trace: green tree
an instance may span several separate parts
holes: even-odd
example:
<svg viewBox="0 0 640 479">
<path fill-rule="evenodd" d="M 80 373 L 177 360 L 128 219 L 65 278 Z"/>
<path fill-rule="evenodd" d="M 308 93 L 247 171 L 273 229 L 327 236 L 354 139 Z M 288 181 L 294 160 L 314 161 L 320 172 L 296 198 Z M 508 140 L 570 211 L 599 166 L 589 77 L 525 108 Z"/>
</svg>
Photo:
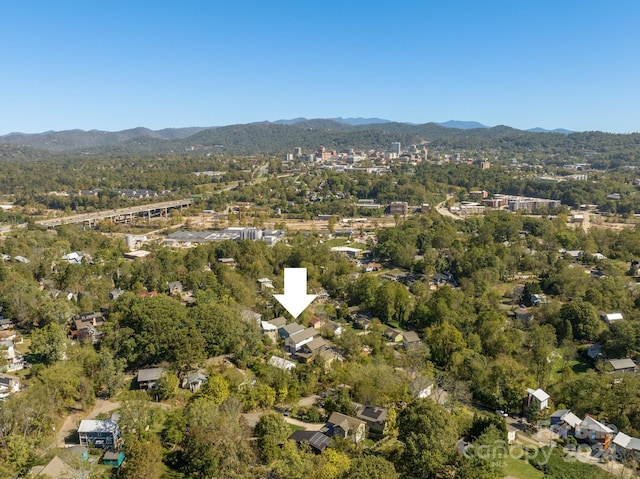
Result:
<svg viewBox="0 0 640 479">
<path fill-rule="evenodd" d="M 381 457 L 370 455 L 365 455 L 367 456 L 358 457 L 352 460 L 350 467 L 343 477 L 343 479 L 398 479 L 399 475 L 396 471 L 394 464 Z"/>
<path fill-rule="evenodd" d="M 159 439 L 153 435 L 145 439 L 131 438 L 125 441 L 124 449 L 126 460 L 121 467 L 119 474 L 125 478 L 148 479 L 156 479 L 160 478 L 162 471 L 162 451 Z"/>
<path fill-rule="evenodd" d="M 446 322 L 439 325 L 428 328 L 425 332 L 425 342 L 429 345 L 433 362 L 448 371 L 453 366 L 456 359 L 461 360 L 456 356 L 466 348 L 466 344 L 460 331 L 452 325 Z"/>
<path fill-rule="evenodd" d="M 34 330 L 32 336 L 30 350 L 33 354 L 38 356 L 41 360 L 47 364 L 51 364 L 62 359 L 65 353 L 67 343 L 65 331 L 61 325 L 57 323 L 49 323 L 44 328 Z"/>
<path fill-rule="evenodd" d="M 279 457 L 280 447 L 287 439 L 290 433 L 290 429 L 281 414 L 273 413 L 265 413 L 259 420 L 254 429 L 254 434 L 258 439 L 258 447 L 262 461 L 267 464 Z"/>
<path fill-rule="evenodd" d="M 410 404 L 398 415 L 398 422 L 399 438 L 405 445 L 398 467 L 404 472 L 405 477 L 430 479 L 439 477 L 449 469 L 454 459 L 455 448 L 458 438 L 457 425 L 450 413 L 430 399 L 417 399 Z"/>
<path fill-rule="evenodd" d="M 591 341 L 596 339 L 598 335 L 603 329 L 602 324 L 597 315 L 595 308 L 589 302 L 576 301 L 572 301 L 564 304 L 560 310 L 558 318 L 560 322 L 568 322 L 572 327 L 574 339 Z"/>
<path fill-rule="evenodd" d="M 214 404 L 222 404 L 229 396 L 229 385 L 225 379 L 212 371 L 207 382 L 202 386 L 198 392 L 199 395 L 208 399 Z"/>
</svg>

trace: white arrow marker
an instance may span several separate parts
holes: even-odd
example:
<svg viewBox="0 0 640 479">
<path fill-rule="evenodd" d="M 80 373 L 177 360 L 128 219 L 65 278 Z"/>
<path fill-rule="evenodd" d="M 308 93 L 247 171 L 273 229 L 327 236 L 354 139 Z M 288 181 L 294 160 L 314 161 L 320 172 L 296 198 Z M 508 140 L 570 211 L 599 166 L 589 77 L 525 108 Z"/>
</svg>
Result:
<svg viewBox="0 0 640 479">
<path fill-rule="evenodd" d="M 313 294 L 307 294 L 307 272 L 306 268 L 284 268 L 284 294 L 275 294 L 273 295 L 280 303 L 294 318 L 298 317 L 317 296 Z"/>
</svg>

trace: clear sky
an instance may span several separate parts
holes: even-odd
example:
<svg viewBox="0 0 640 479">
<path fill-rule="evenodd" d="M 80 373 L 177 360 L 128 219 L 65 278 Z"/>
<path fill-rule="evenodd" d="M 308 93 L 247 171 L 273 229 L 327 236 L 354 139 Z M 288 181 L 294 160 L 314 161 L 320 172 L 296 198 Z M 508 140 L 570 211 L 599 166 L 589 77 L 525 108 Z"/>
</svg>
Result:
<svg viewBox="0 0 640 479">
<path fill-rule="evenodd" d="M 113 131 L 142 126 L 154 129 L 189 126 L 213 126 L 290 118 L 375 117 L 418 123 L 452 120 L 475 120 L 491 126 L 502 124 L 524 129 L 534 127 L 630 132 L 640 131 L 640 3 L 636 0 L 527 0 L 396 0 L 392 1 L 330 0 L 129 0 L 123 1 L 7 0 L 0 3 L 0 134 L 81 128 Z"/>
</svg>

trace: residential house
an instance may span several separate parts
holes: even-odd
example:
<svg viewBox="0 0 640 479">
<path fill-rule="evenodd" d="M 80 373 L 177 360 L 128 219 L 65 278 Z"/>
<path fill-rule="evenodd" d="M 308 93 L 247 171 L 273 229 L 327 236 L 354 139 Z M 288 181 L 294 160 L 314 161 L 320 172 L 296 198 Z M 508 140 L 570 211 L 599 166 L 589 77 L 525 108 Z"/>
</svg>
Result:
<svg viewBox="0 0 640 479">
<path fill-rule="evenodd" d="M 361 249 L 344 246 L 337 246 L 335 247 L 331 247 L 330 250 L 331 252 L 335 252 L 345 257 L 356 259 L 362 257 L 362 251 Z"/>
<path fill-rule="evenodd" d="M 70 478 L 79 479 L 84 479 L 88 477 L 89 473 L 88 471 L 78 471 L 72 467 L 58 456 L 54 456 L 45 466 L 36 466 L 31 469 L 31 475 L 37 477 L 45 477 L 51 479 L 66 479 Z"/>
<path fill-rule="evenodd" d="M 402 341 L 403 347 L 407 350 L 415 349 L 419 347 L 421 343 L 421 341 L 417 333 L 413 331 L 407 331 L 403 333 L 403 337 Z"/>
<path fill-rule="evenodd" d="M 302 345 L 295 353 L 295 357 L 301 362 L 305 362 L 307 363 L 314 359 L 319 353 L 327 347 L 327 344 L 323 338 L 319 337 L 314 337 L 312 340 Z"/>
<path fill-rule="evenodd" d="M 293 353 L 302 347 L 303 345 L 312 341 L 317 333 L 317 331 L 313 328 L 309 328 L 299 331 L 285 339 L 285 349 L 289 352 Z"/>
<path fill-rule="evenodd" d="M 297 365 L 293 362 L 277 356 L 273 356 L 269 359 L 268 364 L 274 367 L 288 371 L 294 369 Z"/>
<path fill-rule="evenodd" d="M 548 304 L 548 300 L 545 294 L 539 293 L 541 294 L 532 294 L 530 298 L 530 303 L 531 301 L 532 306 L 539 306 L 544 304 Z"/>
<path fill-rule="evenodd" d="M 599 312 L 600 319 L 609 324 L 612 324 L 623 319 L 623 315 L 622 314 L 618 312 L 614 313 L 610 313 L 602 312 L 603 311 Z"/>
<path fill-rule="evenodd" d="M 182 380 L 181 388 L 188 389 L 194 393 L 198 391 L 202 386 L 208 382 L 208 376 L 205 372 L 199 371 L 192 371 L 185 376 Z"/>
<path fill-rule="evenodd" d="M 384 434 L 386 425 L 386 421 L 388 413 L 388 408 L 368 405 L 365 405 L 357 411 L 356 417 L 366 423 L 368 427 L 369 436 L 376 438 L 381 438 Z"/>
<path fill-rule="evenodd" d="M 309 326 L 312 327 L 317 330 L 321 329 L 325 324 L 327 322 L 323 319 L 315 316 L 309 320 Z"/>
<path fill-rule="evenodd" d="M 243 309 L 241 313 L 242 319 L 246 322 L 250 324 L 254 324 L 258 326 L 258 328 L 261 324 L 262 315 L 261 314 L 249 309 Z"/>
<path fill-rule="evenodd" d="M 598 343 L 594 343 L 594 344 L 590 346 L 587 350 L 587 354 L 589 358 L 593 359 L 597 359 L 603 356 L 602 352 L 602 348 L 600 344 Z"/>
<path fill-rule="evenodd" d="M 297 323 L 289 323 L 291 324 L 286 324 L 278 328 L 278 334 L 281 339 L 285 340 L 291 336 L 304 330 L 305 329 L 301 324 Z"/>
<path fill-rule="evenodd" d="M 296 430 L 287 438 L 296 442 L 299 447 L 306 443 L 314 453 L 321 454 L 329 445 L 331 438 L 322 432 L 315 431 Z"/>
<path fill-rule="evenodd" d="M 113 420 L 85 420 L 81 421 L 78 430 L 80 445 L 85 447 L 101 449 L 119 447 L 121 440 L 120 431 L 117 422 Z"/>
<path fill-rule="evenodd" d="M 612 359 L 607 362 L 612 366 L 614 373 L 619 373 L 636 372 L 638 369 L 636 364 L 633 360 L 629 358 L 623 359 Z"/>
<path fill-rule="evenodd" d="M 86 255 L 86 253 L 77 252 L 73 252 L 68 254 L 63 255 L 61 259 L 71 264 L 79 265 L 82 264 L 82 260 Z"/>
<path fill-rule="evenodd" d="M 369 328 L 370 324 L 370 319 L 367 317 L 363 315 L 359 315 L 355 318 L 354 322 L 354 326 L 358 328 L 358 329 L 365 330 L 365 331 Z"/>
<path fill-rule="evenodd" d="M 325 371 L 329 371 L 332 364 L 336 361 L 343 362 L 345 358 L 334 348 L 329 348 L 325 347 L 324 349 L 323 347 L 317 355 L 323 359 Z"/>
<path fill-rule="evenodd" d="M 283 316 L 267 321 L 261 321 L 261 330 L 262 334 L 266 335 L 275 343 L 277 340 L 278 335 L 277 334 L 278 329 L 286 325 L 286 320 Z"/>
<path fill-rule="evenodd" d="M 571 410 L 563 409 L 554 412 L 550 417 L 550 425 L 558 434 L 561 438 L 565 438 L 569 436 L 573 436 L 577 427 L 581 424 L 582 420 L 570 411 Z"/>
<path fill-rule="evenodd" d="M 333 321 L 327 321 L 323 328 L 323 331 L 328 333 L 334 336 L 335 337 L 339 337 L 342 335 L 343 331 L 343 326 Z"/>
<path fill-rule="evenodd" d="M 579 440 L 582 440 L 594 444 L 601 444 L 604 450 L 608 449 L 613 438 L 614 432 L 612 429 L 598 421 L 590 415 L 586 415 L 580 424 L 576 427 L 574 436 Z"/>
<path fill-rule="evenodd" d="M 218 261 L 222 264 L 232 269 L 233 271 L 236 267 L 236 263 L 234 258 L 219 258 Z"/>
<path fill-rule="evenodd" d="M 0 373 L 0 400 L 3 400 L 10 396 L 11 394 L 19 392 L 21 386 L 20 381 L 18 377 Z"/>
<path fill-rule="evenodd" d="M 640 458 L 640 439 L 633 437 L 627 435 L 621 432 L 618 432 L 612 441 L 615 447 L 615 452 L 617 457 L 621 459 L 632 457 L 636 458 L 636 459 Z"/>
<path fill-rule="evenodd" d="M 164 373 L 164 368 L 152 368 L 142 369 L 138 371 L 137 378 L 137 382 L 139 389 L 144 390 L 152 390 L 158 388 L 158 383 L 160 379 Z"/>
<path fill-rule="evenodd" d="M 539 388 L 535 390 L 528 388 L 527 389 L 528 396 L 525 399 L 523 407 L 523 414 L 526 414 L 528 410 L 533 408 L 534 410 L 539 411 L 549 408 L 548 401 L 550 397 L 546 392 Z"/>
<path fill-rule="evenodd" d="M 106 451 L 102 459 L 103 464 L 109 466 L 116 467 L 120 467 L 124 461 L 125 457 L 124 452 L 120 451 Z"/>
<path fill-rule="evenodd" d="M 356 443 L 364 439 L 366 432 L 366 423 L 353 417 L 337 412 L 333 412 L 323 429 L 320 431 L 331 437 L 335 435 L 348 439 L 352 439 Z"/>
<path fill-rule="evenodd" d="M 124 294 L 125 291 L 119 288 L 115 288 L 109 292 L 109 299 L 114 300 L 116 299 L 123 294 Z"/>
<path fill-rule="evenodd" d="M 13 339 L 9 339 L 5 340 L 0 340 L 0 356 L 4 356 L 5 362 L 0 367 L 4 372 L 15 372 L 24 369 L 28 365 L 23 356 L 18 353 L 15 349 Z"/>
<path fill-rule="evenodd" d="M 271 279 L 264 277 L 266 278 L 259 278 L 257 281 L 259 284 L 261 291 L 266 291 L 274 289 L 273 283 Z"/>
<path fill-rule="evenodd" d="M 183 289 L 183 284 L 179 281 L 175 281 L 173 282 L 169 282 L 168 285 L 169 294 L 172 295 L 177 295 L 182 293 L 184 288 Z"/>
<path fill-rule="evenodd" d="M 387 340 L 388 341 L 396 343 L 401 343 L 403 340 L 403 333 L 400 331 L 396 329 L 389 327 L 383 332 L 383 334 Z"/>
<path fill-rule="evenodd" d="M 430 397 L 433 392 L 434 382 L 430 379 L 423 377 L 418 377 L 409 385 L 409 390 L 414 397 L 423 399 L 424 398 Z"/>
<path fill-rule="evenodd" d="M 449 272 L 445 272 L 437 273 L 433 275 L 430 281 L 431 284 L 436 287 L 447 285 L 451 287 L 457 287 L 457 283 L 455 280 L 453 275 Z"/>
<path fill-rule="evenodd" d="M 514 313 L 517 320 L 527 323 L 528 322 L 533 318 L 533 314 L 526 308 L 519 308 L 521 307 L 514 309 Z"/>
<path fill-rule="evenodd" d="M 13 329 L 13 323 L 11 319 L 5 318 L 4 317 L 0 315 L 0 330 L 6 330 Z"/>
<path fill-rule="evenodd" d="M 98 328 L 106 321 L 104 317 L 101 313 L 97 313 L 84 313 L 80 315 L 71 323 L 70 330 L 70 334 L 72 338 L 81 342 L 90 342 L 94 344 L 98 343 L 101 339 L 103 334 Z"/>
</svg>

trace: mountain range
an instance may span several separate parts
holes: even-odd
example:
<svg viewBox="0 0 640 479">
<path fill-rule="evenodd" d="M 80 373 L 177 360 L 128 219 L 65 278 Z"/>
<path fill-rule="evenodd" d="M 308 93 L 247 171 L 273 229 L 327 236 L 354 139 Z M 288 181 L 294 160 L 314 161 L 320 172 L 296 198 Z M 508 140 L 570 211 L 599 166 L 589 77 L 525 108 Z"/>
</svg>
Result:
<svg viewBox="0 0 640 479">
<path fill-rule="evenodd" d="M 165 128 L 159 131 L 141 127 L 114 132 L 95 130 L 86 131 L 82 130 L 51 131 L 35 134 L 11 133 L 0 137 L 0 144 L 15 145 L 53 152 L 117 149 L 126 152 L 147 152 L 178 151 L 202 146 L 236 152 L 266 152 L 290 150 L 298 146 L 305 148 L 315 148 L 320 144 L 332 149 L 350 148 L 387 148 L 391 141 L 399 141 L 403 144 L 412 144 L 442 138 L 497 138 L 512 134 L 546 133 L 551 131 L 538 128 L 526 131 L 503 126 L 490 127 L 475 121 L 449 121 L 442 123 L 431 123 L 419 124 L 395 122 L 379 118 L 339 118 L 313 119 L 302 118 L 216 127 Z M 569 130 L 559 129 L 551 132 L 569 134 Z"/>
</svg>

